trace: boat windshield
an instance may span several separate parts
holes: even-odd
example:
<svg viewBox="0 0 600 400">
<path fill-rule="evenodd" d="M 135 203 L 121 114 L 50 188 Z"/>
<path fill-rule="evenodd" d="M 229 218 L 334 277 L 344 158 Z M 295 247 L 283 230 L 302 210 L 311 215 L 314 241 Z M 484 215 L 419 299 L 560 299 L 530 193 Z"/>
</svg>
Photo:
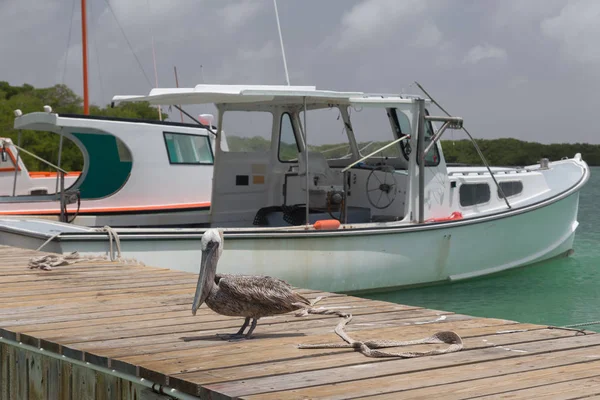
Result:
<svg viewBox="0 0 600 400">
<path fill-rule="evenodd" d="M 306 119 L 306 123 L 308 130 L 308 146 L 310 151 L 319 152 L 329 160 L 343 160 L 352 158 L 352 152 L 347 132 L 342 118 L 340 109 L 336 107 L 332 107 L 307 111 Z M 300 111 L 299 116 L 300 124 L 304 125 L 304 111 Z"/>
<path fill-rule="evenodd" d="M 365 107 L 350 107 L 349 112 L 351 121 L 360 156 L 365 156 L 388 144 L 396 138 L 394 130 L 389 117 L 389 111 L 383 108 Z M 399 143 L 374 154 L 374 157 L 392 159 L 400 159 L 402 151 Z M 401 133 L 398 137 L 402 136 Z"/>
</svg>

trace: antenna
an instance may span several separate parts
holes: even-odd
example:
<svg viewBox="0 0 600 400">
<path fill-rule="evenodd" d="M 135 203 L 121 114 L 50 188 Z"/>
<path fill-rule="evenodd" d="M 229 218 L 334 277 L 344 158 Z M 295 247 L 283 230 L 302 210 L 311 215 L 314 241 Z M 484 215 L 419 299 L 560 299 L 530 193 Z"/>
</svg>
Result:
<svg viewBox="0 0 600 400">
<path fill-rule="evenodd" d="M 156 62 L 156 58 L 154 41 L 154 37 L 152 29 L 150 25 L 151 37 L 152 51 L 155 80 L 155 87 L 158 88 L 158 78 Z M 162 106 L 158 105 L 158 110 L 159 120 L 162 121 L 162 112 L 161 107 Z M 150 0 L 147 0 L 148 9 L 151 14 Z"/>
<path fill-rule="evenodd" d="M 290 82 L 289 77 L 287 65 L 285 53 L 283 41 L 280 24 L 276 0 L 273 0 L 276 18 L 278 29 L 280 42 L 282 53 L 283 62 L 284 66 L 287 85 L 290 86 Z"/>
<path fill-rule="evenodd" d="M 176 84 L 176 87 L 179 88 L 178 78 L 177 69 L 175 65 L 174 67 L 174 72 Z M 183 113 L 181 109 L 180 110 L 180 115 L 181 121 L 183 124 Z"/>
<path fill-rule="evenodd" d="M 87 44 L 87 31 L 86 0 L 81 0 L 82 32 L 82 47 L 83 69 L 83 80 L 84 102 L 84 114 L 89 116 L 89 103 L 88 80 L 88 67 Z"/>
</svg>

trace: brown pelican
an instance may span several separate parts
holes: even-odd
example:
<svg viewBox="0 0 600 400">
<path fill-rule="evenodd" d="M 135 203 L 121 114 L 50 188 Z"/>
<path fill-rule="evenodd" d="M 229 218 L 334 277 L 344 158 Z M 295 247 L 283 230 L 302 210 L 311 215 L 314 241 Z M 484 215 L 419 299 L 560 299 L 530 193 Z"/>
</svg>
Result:
<svg viewBox="0 0 600 400">
<path fill-rule="evenodd" d="M 205 302 L 210 309 L 221 315 L 245 317 L 245 321 L 237 333 L 228 335 L 217 335 L 224 339 L 237 340 L 250 338 L 259 318 L 274 315 L 281 314 L 301 309 L 311 305 L 310 301 L 294 291 L 289 284 L 281 280 L 267 276 L 259 276 L 216 274 L 217 263 L 222 254 L 224 240 L 222 231 L 218 229 L 209 229 L 203 234 L 201 242 L 202 248 L 202 256 L 199 276 L 191 313 L 195 315 L 198 308 Z M 252 322 L 247 334 L 243 334 L 252 318 Z"/>
</svg>

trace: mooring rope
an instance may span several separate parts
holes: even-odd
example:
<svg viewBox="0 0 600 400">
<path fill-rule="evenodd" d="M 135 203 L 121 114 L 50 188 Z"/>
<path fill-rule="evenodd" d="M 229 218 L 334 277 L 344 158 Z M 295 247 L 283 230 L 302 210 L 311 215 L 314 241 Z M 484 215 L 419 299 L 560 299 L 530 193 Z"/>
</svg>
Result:
<svg viewBox="0 0 600 400">
<path fill-rule="evenodd" d="M 592 322 L 576 323 L 578 324 L 564 325 L 563 327 L 567 328 L 571 328 L 583 326 L 597 325 L 600 324 L 600 321 L 590 321 Z"/>
<path fill-rule="evenodd" d="M 329 315 L 336 315 L 344 319 L 339 322 L 334 331 L 340 337 L 347 343 L 304 344 L 299 344 L 297 348 L 306 349 L 339 348 L 352 348 L 360 352 L 366 356 L 379 358 L 388 357 L 394 357 L 409 358 L 450 353 L 460 351 L 463 347 L 463 343 L 461 337 L 453 331 L 440 331 L 427 338 L 407 341 L 377 340 L 371 340 L 361 341 L 353 339 L 345 332 L 344 328 L 353 318 L 352 314 L 339 311 L 312 307 L 323 298 L 319 297 L 312 302 L 310 307 L 305 307 L 294 315 L 300 317 L 310 314 Z M 421 352 L 391 352 L 375 350 L 376 349 L 421 344 L 443 344 L 449 344 L 448 348 Z"/>
<path fill-rule="evenodd" d="M 586 322 L 567 325 L 559 326 L 549 326 L 546 328 L 551 329 L 558 329 L 565 330 L 574 331 L 578 334 L 587 335 L 587 332 L 583 329 L 577 329 L 575 328 L 594 325 L 600 325 L 600 321 L 589 321 L 591 322 Z"/>
<path fill-rule="evenodd" d="M 76 251 L 66 255 L 55 254 L 33 257 L 29 260 L 28 267 L 31 269 L 51 270 L 55 267 L 74 264 L 79 262 L 94 261 L 106 261 L 126 263 L 127 264 L 143 265 L 145 264 L 133 258 L 123 258 L 121 252 L 120 238 L 115 229 L 109 226 L 105 226 L 101 228 L 96 228 L 96 231 L 108 233 L 109 242 L 109 252 L 108 256 L 82 256 Z M 60 234 L 56 234 L 49 239 L 37 249 L 38 251 Z M 115 254 L 115 248 L 116 250 L 116 257 Z"/>
<path fill-rule="evenodd" d="M 113 228 L 109 226 L 105 226 L 102 228 L 96 228 L 97 231 L 104 232 L 108 233 L 109 243 L 109 256 L 111 261 L 115 261 L 117 259 L 121 259 L 121 252 L 120 239 L 117 232 Z M 114 240 L 117 252 L 117 258 L 114 257 L 113 246 L 113 240 Z"/>
</svg>

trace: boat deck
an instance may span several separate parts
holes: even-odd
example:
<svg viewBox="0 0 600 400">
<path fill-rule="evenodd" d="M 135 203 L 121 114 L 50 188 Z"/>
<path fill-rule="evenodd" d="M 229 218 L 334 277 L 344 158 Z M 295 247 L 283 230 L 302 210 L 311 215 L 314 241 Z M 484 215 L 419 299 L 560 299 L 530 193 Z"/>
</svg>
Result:
<svg viewBox="0 0 600 400">
<path fill-rule="evenodd" d="M 406 340 L 423 338 L 441 330 L 453 330 L 463 338 L 465 349 L 455 353 L 415 358 L 371 358 L 350 349 L 297 349 L 298 343 L 343 343 L 332 331 L 340 318 L 328 315 L 295 316 L 290 314 L 260 320 L 252 340 L 231 343 L 216 338 L 215 333 L 235 333 L 243 321 L 239 318 L 223 317 L 202 306 L 195 317 L 191 315 L 191 304 L 197 278 L 194 274 L 118 262 L 90 261 L 55 268 L 50 271 L 27 268 L 29 259 L 43 253 L 0 245 L 0 398 L 64 398 L 68 392 L 76 398 L 127 398 L 115 382 L 110 383 L 102 370 L 128 374 L 176 389 L 168 394 L 185 398 L 189 395 L 215 399 L 359 398 L 395 399 L 430 398 L 461 399 L 477 397 L 544 398 L 578 398 L 600 394 L 600 336 L 589 331 L 583 333 L 500 319 L 476 317 L 343 295 L 299 290 L 308 297 L 327 296 L 317 306 L 351 312 L 355 316 L 346 329 L 351 336 L 361 340 L 374 339 Z M 438 345 L 420 345 L 400 348 L 407 351 L 430 350 Z M 61 366 L 48 362 L 62 354 Z M 63 366 L 69 362 L 77 363 L 70 371 Z M 146 389 L 146 398 L 168 398 L 157 394 L 149 397 Z M 21 355 L 20 350 L 39 350 Z M 183 341 L 183 337 L 196 337 L 191 341 Z"/>
</svg>

